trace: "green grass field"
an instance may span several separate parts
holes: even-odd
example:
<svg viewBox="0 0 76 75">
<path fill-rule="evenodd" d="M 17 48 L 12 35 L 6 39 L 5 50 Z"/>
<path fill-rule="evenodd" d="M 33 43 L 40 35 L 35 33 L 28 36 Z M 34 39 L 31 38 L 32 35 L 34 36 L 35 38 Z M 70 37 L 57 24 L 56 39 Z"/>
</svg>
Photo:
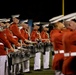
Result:
<svg viewBox="0 0 76 75">
<path fill-rule="evenodd" d="M 31 73 L 23 73 L 23 75 L 55 75 L 53 70 L 51 68 L 52 61 L 51 52 L 50 53 L 50 63 L 49 61 L 50 65 L 50 69 L 48 70 L 44 70 L 42 64 L 43 66 L 43 60 L 42 62 L 43 57 L 41 57 L 41 67 L 42 71 L 34 71 L 33 69 L 34 65 L 33 67 L 34 63 L 34 58 L 31 58 L 30 61 L 30 67 Z"/>
</svg>

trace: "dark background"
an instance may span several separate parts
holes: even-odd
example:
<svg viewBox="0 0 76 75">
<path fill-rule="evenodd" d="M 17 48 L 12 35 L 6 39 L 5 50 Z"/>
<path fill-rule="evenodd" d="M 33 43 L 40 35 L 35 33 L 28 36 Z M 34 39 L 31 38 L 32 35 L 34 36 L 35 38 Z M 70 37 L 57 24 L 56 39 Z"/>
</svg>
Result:
<svg viewBox="0 0 76 75">
<path fill-rule="evenodd" d="M 62 14 L 62 0 L 0 0 L 0 18 L 8 18 L 12 16 L 10 15 L 19 14 L 20 14 L 20 19 L 32 19 L 34 21 L 44 21 L 48 22 L 50 18 L 57 16 Z M 73 12 L 76 12 L 76 4 L 75 0 L 65 0 L 65 15 Z"/>
</svg>

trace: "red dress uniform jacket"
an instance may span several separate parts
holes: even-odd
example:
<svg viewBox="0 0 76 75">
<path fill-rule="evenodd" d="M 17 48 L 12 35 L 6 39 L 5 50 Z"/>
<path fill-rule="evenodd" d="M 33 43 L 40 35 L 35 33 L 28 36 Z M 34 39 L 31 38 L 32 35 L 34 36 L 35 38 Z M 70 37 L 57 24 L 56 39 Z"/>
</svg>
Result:
<svg viewBox="0 0 76 75">
<path fill-rule="evenodd" d="M 30 35 L 32 41 L 35 41 L 40 38 L 38 33 L 37 30 L 33 30 L 31 33 L 31 37 Z"/>
<path fill-rule="evenodd" d="M 3 45 L 2 41 L 0 41 L 0 56 L 3 55 L 7 55 L 7 53 L 4 49 L 4 43 Z"/>
<path fill-rule="evenodd" d="M 24 30 L 26 29 L 22 28 L 21 31 L 21 33 L 25 38 L 26 39 L 28 40 L 29 39 L 29 35 L 27 31 Z"/>
<path fill-rule="evenodd" d="M 6 55 L 7 53 L 4 49 L 4 47 L 11 48 L 11 45 L 7 39 L 3 32 L 0 32 L 0 42 L 4 44 L 0 44 L 0 55 Z"/>
<path fill-rule="evenodd" d="M 53 29 L 50 33 L 50 41 L 51 41 L 54 48 L 54 52 L 56 52 L 57 50 L 57 53 L 60 49 L 64 49 L 63 48 L 61 45 L 62 45 L 61 40 L 62 39 L 58 38 L 61 34 L 61 31 L 57 29 Z M 61 68 L 59 66 L 59 61 L 61 58 L 60 59 L 60 54 L 55 54 L 54 57 L 52 67 L 53 70 L 60 70 Z M 60 44 L 60 45 L 56 45 L 59 44 Z"/>
<path fill-rule="evenodd" d="M 8 39 L 10 43 L 15 44 L 16 47 L 18 47 L 18 38 L 16 37 L 15 39 L 13 35 L 7 27 L 4 31 L 4 34 L 6 34 L 7 38 Z"/>
<path fill-rule="evenodd" d="M 54 49 L 54 50 L 58 50 L 58 49 L 55 44 L 54 42 L 56 35 L 57 37 L 60 33 L 61 35 L 61 31 L 57 29 L 53 29 L 50 33 L 50 40 L 53 45 Z"/>
<path fill-rule="evenodd" d="M 52 34 L 53 38 L 52 36 L 54 44 L 57 50 L 59 51 L 60 50 L 64 50 L 63 40 L 63 36 L 67 33 L 71 31 L 68 29 L 64 29 L 66 30 L 60 30 L 62 31 L 57 30 L 60 32 L 54 32 L 56 33 Z"/>
<path fill-rule="evenodd" d="M 65 50 L 64 48 L 65 52 L 65 53 L 69 53 L 70 55 L 65 57 L 64 61 L 63 66 L 62 72 L 67 75 L 68 74 L 72 75 L 75 74 L 76 74 L 76 65 L 75 67 L 76 63 L 76 56 L 70 56 L 72 52 L 76 52 L 76 31 L 69 31 L 68 33 L 63 36 L 63 42 L 64 46 Z"/>
<path fill-rule="evenodd" d="M 49 39 L 49 36 L 47 32 L 43 31 L 41 33 L 41 38 L 44 39 Z M 47 40 L 42 40 L 42 42 L 45 42 Z"/>
<path fill-rule="evenodd" d="M 13 35 L 17 36 L 19 38 L 17 39 L 22 39 L 24 42 L 25 39 L 22 35 L 16 23 L 13 23 L 10 27 L 11 32 L 12 30 Z"/>
<path fill-rule="evenodd" d="M 54 68 L 58 70 L 62 70 L 62 67 L 64 59 L 64 46 L 62 41 L 63 39 L 64 34 L 65 34 L 70 31 L 67 29 L 63 30 L 61 30 L 58 34 L 57 32 L 57 36 L 56 34 L 54 38 L 53 37 L 54 41 L 54 44 L 58 51 L 58 54 L 56 54 L 54 59 L 56 60 L 55 63 L 57 65 L 54 65 Z"/>
</svg>

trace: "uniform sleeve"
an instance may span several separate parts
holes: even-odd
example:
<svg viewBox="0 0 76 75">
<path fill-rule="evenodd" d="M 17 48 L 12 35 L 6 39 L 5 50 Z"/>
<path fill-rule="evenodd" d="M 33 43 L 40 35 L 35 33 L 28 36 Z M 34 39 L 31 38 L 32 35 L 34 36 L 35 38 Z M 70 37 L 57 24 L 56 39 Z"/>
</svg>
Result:
<svg viewBox="0 0 76 75">
<path fill-rule="evenodd" d="M 14 35 L 18 37 L 18 38 L 23 40 L 24 42 L 25 39 L 21 34 L 17 26 L 16 25 L 12 25 L 10 28 L 10 29 Z"/>
<path fill-rule="evenodd" d="M 14 36 L 8 35 L 7 36 L 7 40 L 8 38 L 9 42 L 15 44 L 16 47 L 18 43 L 18 41 L 17 40 L 12 37 Z"/>
<path fill-rule="evenodd" d="M 53 31 L 50 31 L 50 42 L 53 42 Z"/>
<path fill-rule="evenodd" d="M 25 39 L 29 40 L 27 39 L 29 39 L 29 35 L 28 32 L 27 32 L 22 29 L 20 30 L 22 35 L 23 37 L 24 35 Z"/>
<path fill-rule="evenodd" d="M 8 40 L 4 40 L 6 41 L 4 42 L 6 47 L 11 48 L 11 45 L 9 41 Z"/>
<path fill-rule="evenodd" d="M 32 32 L 30 38 L 31 36 L 31 40 L 34 41 L 35 41 L 36 37 L 36 33 L 34 32 Z"/>
<path fill-rule="evenodd" d="M 46 41 L 42 39 L 46 39 L 45 36 L 45 35 L 42 31 L 40 35 L 41 35 L 42 42 L 44 42 Z"/>
<path fill-rule="evenodd" d="M 74 32 L 69 39 L 70 39 L 70 42 L 74 45 L 76 45 L 76 32 Z"/>
<path fill-rule="evenodd" d="M 50 40 L 52 43 L 54 39 L 52 38 L 54 38 L 56 34 L 60 32 L 59 30 L 54 30 L 56 29 L 50 31 Z"/>
<path fill-rule="evenodd" d="M 23 37 L 24 35 L 24 30 L 22 28 L 20 31 L 22 35 Z"/>
<path fill-rule="evenodd" d="M 45 39 L 45 36 L 43 32 L 40 33 L 42 34 L 40 34 L 42 39 Z"/>
<path fill-rule="evenodd" d="M 0 36 L 0 38 L 6 47 L 11 48 L 11 44 L 10 43 L 7 39 L 7 37 L 6 39 L 3 33 L 1 33 Z"/>
<path fill-rule="evenodd" d="M 44 42 L 49 39 L 48 33 L 42 32 L 41 33 L 42 42 Z"/>
</svg>

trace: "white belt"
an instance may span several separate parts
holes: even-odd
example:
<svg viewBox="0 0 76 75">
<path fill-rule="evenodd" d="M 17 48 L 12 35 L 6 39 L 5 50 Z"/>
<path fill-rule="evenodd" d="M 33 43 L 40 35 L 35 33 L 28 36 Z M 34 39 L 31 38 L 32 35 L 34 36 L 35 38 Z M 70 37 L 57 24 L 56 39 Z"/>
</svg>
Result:
<svg viewBox="0 0 76 75">
<path fill-rule="evenodd" d="M 55 54 L 58 54 L 58 51 L 54 51 Z"/>
<path fill-rule="evenodd" d="M 76 56 L 76 52 L 71 52 L 71 56 Z"/>
<path fill-rule="evenodd" d="M 13 36 L 13 38 L 18 38 L 15 36 Z"/>
<path fill-rule="evenodd" d="M 18 52 L 19 50 L 18 49 L 14 49 L 14 52 Z"/>
<path fill-rule="evenodd" d="M 17 47 L 19 49 L 22 47 Z"/>
<path fill-rule="evenodd" d="M 71 56 L 76 56 L 76 52 L 72 52 L 70 53 L 64 53 L 65 58 L 66 57 Z"/>
<path fill-rule="evenodd" d="M 64 57 L 70 56 L 69 55 L 69 53 L 64 53 Z"/>
<path fill-rule="evenodd" d="M 5 45 L 2 43 L 0 43 L 0 45 Z"/>
<path fill-rule="evenodd" d="M 64 53 L 64 50 L 60 50 L 58 51 L 54 51 L 55 54 L 62 53 Z"/>
<path fill-rule="evenodd" d="M 64 53 L 64 50 L 59 50 L 59 53 Z"/>
</svg>

